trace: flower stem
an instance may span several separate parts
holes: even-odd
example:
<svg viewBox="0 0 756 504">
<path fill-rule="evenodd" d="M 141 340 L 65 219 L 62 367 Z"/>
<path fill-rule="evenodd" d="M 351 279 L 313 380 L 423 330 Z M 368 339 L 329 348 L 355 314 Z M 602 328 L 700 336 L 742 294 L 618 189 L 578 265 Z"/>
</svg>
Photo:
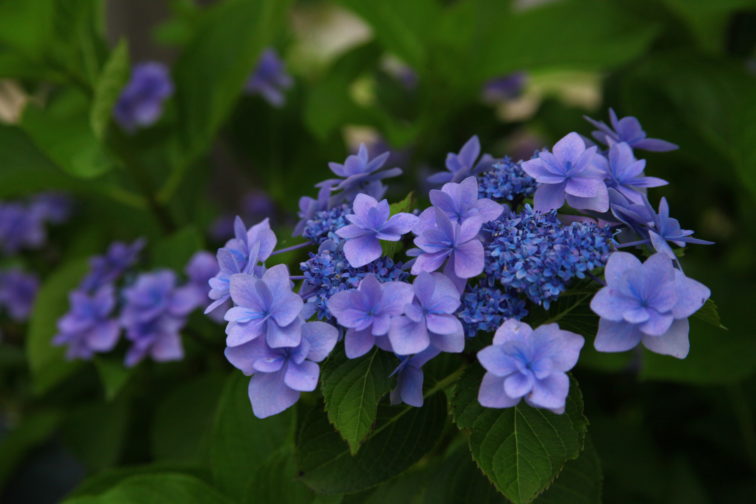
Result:
<svg viewBox="0 0 756 504">
<path fill-rule="evenodd" d="M 309 246 L 313 244 L 313 242 L 308 241 L 303 243 L 302 243 L 288 247 L 275 251 L 271 253 L 271 256 L 288 252 L 292 251 Z"/>
</svg>

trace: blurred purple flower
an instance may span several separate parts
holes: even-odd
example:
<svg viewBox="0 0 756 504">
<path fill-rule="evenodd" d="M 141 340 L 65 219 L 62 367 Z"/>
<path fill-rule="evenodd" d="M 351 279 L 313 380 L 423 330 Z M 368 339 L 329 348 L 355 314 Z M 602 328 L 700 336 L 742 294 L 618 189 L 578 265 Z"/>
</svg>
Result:
<svg viewBox="0 0 756 504">
<path fill-rule="evenodd" d="M 491 408 L 505 408 L 517 405 L 523 397 L 530 406 L 547 409 L 557 414 L 563 413 L 569 389 L 569 379 L 566 372 L 573 368 L 577 362 L 584 340 L 583 336 L 567 331 L 561 330 L 557 324 L 542 325 L 534 330 L 527 324 L 510 318 L 495 333 L 493 344 L 478 352 L 478 359 L 486 371 L 479 390 L 478 399 L 481 405 Z"/>
<path fill-rule="evenodd" d="M 679 147 L 672 143 L 663 140 L 651 138 L 647 138 L 645 132 L 642 128 L 637 118 L 630 116 L 619 119 L 613 109 L 610 107 L 609 112 L 611 126 L 601 121 L 597 121 L 584 115 L 585 119 L 598 129 L 592 133 L 593 137 L 603 144 L 608 145 L 612 142 L 616 143 L 625 142 L 635 149 L 662 152 L 675 150 Z"/>
<path fill-rule="evenodd" d="M 0 203 L 0 247 L 6 254 L 13 254 L 24 248 L 33 249 L 38 248 L 44 244 L 46 237 L 43 218 L 35 212 L 30 211 L 26 206 L 20 203 Z"/>
<path fill-rule="evenodd" d="M 145 244 L 144 240 L 140 239 L 130 244 L 119 242 L 112 243 L 104 255 L 90 258 L 90 270 L 87 276 L 83 280 L 79 288 L 86 292 L 92 292 L 99 289 L 102 286 L 113 282 L 137 261 L 139 255 Z"/>
<path fill-rule="evenodd" d="M 209 296 L 209 280 L 219 272 L 219 268 L 218 263 L 214 255 L 206 251 L 200 251 L 195 253 L 187 264 L 185 271 L 189 280 L 185 287 L 185 295 L 191 298 L 191 303 L 196 308 L 205 307 L 210 303 Z"/>
<path fill-rule="evenodd" d="M 259 190 L 253 190 L 246 193 L 242 199 L 239 214 L 243 220 L 257 222 L 265 218 L 272 218 L 276 210 L 275 204 L 271 198 L 263 191 Z M 235 215 L 223 215 L 214 220 L 210 228 L 210 234 L 213 239 L 220 241 L 224 241 L 234 234 L 234 227 Z"/>
<path fill-rule="evenodd" d="M 168 68 L 160 62 L 146 62 L 134 66 L 130 80 L 122 91 L 114 109 L 114 118 L 125 131 L 132 132 L 139 128 L 149 126 L 157 122 L 162 114 L 164 101 L 173 94 L 173 87 Z"/>
<path fill-rule="evenodd" d="M 591 301 L 591 309 L 600 316 L 598 332 L 594 344 L 597 350 L 603 352 L 619 352 L 629 350 L 641 343 L 653 352 L 685 359 L 689 350 L 688 332 L 689 328 L 688 318 L 701 308 L 710 295 L 709 289 L 702 284 L 685 276 L 680 270 L 674 268 L 672 260 L 666 255 L 659 253 L 655 254 L 642 263 L 634 255 L 623 252 L 615 252 L 609 257 L 605 270 L 606 287 L 599 290 Z"/>
<path fill-rule="evenodd" d="M 45 221 L 57 224 L 65 222 L 70 216 L 72 208 L 72 203 L 70 198 L 63 194 L 51 192 L 39 194 L 33 197 L 30 202 L 30 212 Z"/>
<path fill-rule="evenodd" d="M 267 48 L 262 53 L 255 69 L 246 84 L 245 90 L 249 94 L 260 94 L 271 106 L 280 107 L 285 103 L 284 91 L 290 88 L 293 83 L 291 76 L 287 73 L 283 62 L 274 48 Z"/>
<path fill-rule="evenodd" d="M 497 103 L 515 99 L 521 95 L 527 80 L 527 74 L 524 72 L 514 72 L 509 74 L 491 79 L 484 84 L 483 91 L 483 98 L 485 102 L 492 103 Z"/>
<path fill-rule="evenodd" d="M 534 206 L 537 211 L 546 211 L 561 208 L 566 200 L 569 205 L 576 209 L 591 210 L 604 213 L 608 210 L 609 200 L 603 172 L 597 164 L 599 157 L 595 146 L 587 148 L 582 138 L 577 133 L 571 132 L 553 146 L 553 152 L 541 151 L 536 158 L 523 162 L 522 169 L 539 183 L 534 196 Z"/>
<path fill-rule="evenodd" d="M 114 289 L 113 285 L 104 285 L 91 294 L 80 290 L 74 291 L 69 294 L 70 309 L 57 323 L 58 332 L 53 339 L 53 344 L 58 346 L 67 345 L 66 357 L 70 360 L 75 359 L 89 359 L 96 353 L 108 352 L 114 348 L 118 340 L 120 329 L 118 321 L 111 317 L 114 308 L 116 304 Z"/>
<path fill-rule="evenodd" d="M 36 276 L 25 272 L 17 268 L 13 268 L 5 271 L 0 271 L 0 306 L 4 307 L 12 319 L 18 322 L 22 322 L 26 320 L 33 306 L 39 286 L 39 281 Z"/>
</svg>

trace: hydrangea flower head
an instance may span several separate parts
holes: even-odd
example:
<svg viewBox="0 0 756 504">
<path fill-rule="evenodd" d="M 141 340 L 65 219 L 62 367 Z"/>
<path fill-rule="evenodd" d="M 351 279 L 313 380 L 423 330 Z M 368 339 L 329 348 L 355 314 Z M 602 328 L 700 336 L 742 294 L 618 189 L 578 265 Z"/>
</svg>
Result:
<svg viewBox="0 0 756 504">
<path fill-rule="evenodd" d="M 39 286 L 39 280 L 35 275 L 27 273 L 17 268 L 14 268 L 0 272 L 0 307 L 4 307 L 11 319 L 21 322 L 26 320 L 33 306 Z"/>
<path fill-rule="evenodd" d="M 502 213 L 505 207 L 487 198 L 478 198 L 478 184 L 475 177 L 470 176 L 459 183 L 452 182 L 444 184 L 441 190 L 431 190 L 429 196 L 434 207 L 440 209 L 451 219 L 460 224 L 469 219 L 475 219 L 482 224 L 497 219 Z"/>
<path fill-rule="evenodd" d="M 465 143 L 458 153 L 448 153 L 446 160 L 446 167 L 447 171 L 435 173 L 428 178 L 428 182 L 432 184 L 443 184 L 449 182 L 459 182 L 488 168 L 493 164 L 493 158 L 485 154 L 478 162 L 478 159 L 480 155 L 481 147 L 478 136 L 473 136 Z"/>
<path fill-rule="evenodd" d="M 360 281 L 358 288 L 339 292 L 333 295 L 328 302 L 328 308 L 341 326 L 347 328 L 344 342 L 347 357 L 351 359 L 359 357 L 371 350 L 376 342 L 376 337 L 384 337 L 389 331 L 392 318 L 403 314 L 406 306 L 411 303 L 414 297 L 413 286 L 403 282 L 392 282 L 380 283 L 374 275 L 370 274 Z M 381 338 L 384 349 L 390 349 L 390 345 L 386 345 L 386 338 Z"/>
<path fill-rule="evenodd" d="M 335 231 L 349 224 L 348 223 L 346 216 L 352 212 L 351 206 L 344 204 L 334 207 L 330 209 L 317 212 L 307 221 L 301 235 L 314 243 L 319 245 L 327 240 L 338 239 Z"/>
<path fill-rule="evenodd" d="M 104 285 L 92 294 L 79 290 L 69 293 L 70 309 L 66 314 L 58 320 L 58 332 L 53 339 L 53 345 L 67 345 L 66 357 L 70 360 L 75 359 L 89 359 L 96 353 L 107 352 L 114 348 L 118 340 L 120 329 L 118 321 L 111 317 L 116 303 L 113 285 Z"/>
<path fill-rule="evenodd" d="M 462 305 L 458 315 L 463 324 L 467 337 L 474 337 L 478 332 L 492 333 L 506 320 L 512 318 L 519 320 L 528 314 L 524 300 L 519 298 L 515 290 L 497 288 L 479 284 L 468 287 L 462 296 Z"/>
<path fill-rule="evenodd" d="M 153 62 L 137 64 L 133 69 L 130 80 L 122 91 L 114 109 L 114 118 L 125 131 L 132 132 L 138 128 L 150 126 L 156 122 L 162 114 L 163 102 L 173 94 L 173 85 L 167 67 L 161 63 Z"/>
<path fill-rule="evenodd" d="M 24 248 L 33 249 L 38 248 L 44 244 L 46 237 L 43 219 L 35 212 L 30 211 L 26 206 L 20 203 L 1 203 L 0 208 L 0 249 L 9 254 L 13 254 Z"/>
<path fill-rule="evenodd" d="M 419 353 L 432 346 L 440 351 L 458 353 L 464 349 L 464 331 L 461 323 L 454 314 L 460 305 L 460 294 L 453 282 L 441 273 L 420 273 L 413 282 L 414 298 L 411 304 L 407 305 L 402 316 L 393 318 L 389 332 L 389 339 L 394 352 L 399 355 L 409 355 Z"/>
<path fill-rule="evenodd" d="M 557 414 L 563 413 L 569 389 L 569 379 L 566 372 L 573 368 L 577 362 L 584 340 L 580 335 L 567 331 L 561 330 L 557 324 L 548 324 L 540 326 L 534 330 L 527 324 L 512 319 L 505 322 L 495 333 L 493 344 L 478 352 L 478 359 L 486 371 L 479 390 L 478 399 L 481 405 L 492 408 L 505 408 L 515 406 L 523 399 L 533 407 L 547 409 Z"/>
<path fill-rule="evenodd" d="M 653 352 L 683 358 L 687 356 L 689 349 L 688 333 L 689 329 L 688 317 L 701 308 L 710 295 L 709 289 L 695 280 L 685 277 L 681 271 L 674 268 L 672 259 L 661 253 L 654 254 L 643 263 L 633 255 L 625 252 L 615 252 L 610 256 L 605 269 L 606 286 L 598 291 L 591 302 L 591 309 L 600 316 L 599 327 L 595 342 L 596 349 L 603 352 L 619 352 L 631 349 L 641 343 Z"/>
<path fill-rule="evenodd" d="M 608 211 L 609 201 L 603 170 L 597 165 L 599 156 L 596 151 L 596 147 L 587 147 L 579 134 L 572 132 L 553 145 L 553 152 L 541 151 L 537 157 L 524 162 L 522 166 L 524 171 L 539 183 L 534 196 L 534 206 L 537 211 L 546 211 L 561 208 L 565 201 L 575 209 L 592 210 L 599 212 Z"/>
<path fill-rule="evenodd" d="M 478 236 L 481 226 L 480 219 L 469 219 L 461 224 L 451 220 L 442 210 L 434 207 L 431 212 L 420 219 L 415 229 L 417 236 L 414 242 L 420 250 L 412 267 L 412 274 L 416 275 L 422 272 L 430 272 L 438 270 L 448 259 L 448 270 L 458 278 L 465 279 L 474 277 L 482 273 L 484 268 L 484 248 Z"/>
<path fill-rule="evenodd" d="M 663 140 L 651 138 L 647 138 L 646 134 L 637 118 L 630 116 L 619 119 L 611 107 L 609 110 L 610 122 L 610 126 L 603 122 L 594 120 L 586 116 L 583 118 L 599 129 L 592 133 L 593 137 L 600 142 L 608 146 L 612 142 L 617 143 L 624 142 L 634 149 L 662 152 L 675 150 L 679 147 L 672 143 Z"/>
<path fill-rule="evenodd" d="M 273 48 L 267 48 L 262 53 L 255 69 L 246 84 L 245 91 L 250 94 L 259 94 L 270 104 L 276 107 L 280 107 L 284 104 L 285 98 L 283 92 L 291 87 L 293 83 L 291 76 L 287 73 L 283 62 Z"/>
<path fill-rule="evenodd" d="M 125 271 L 135 264 L 139 257 L 139 255 L 145 244 L 145 241 L 140 239 L 130 244 L 119 242 L 115 242 L 111 244 L 105 254 L 101 256 L 96 256 L 90 259 L 90 270 L 88 274 L 81 283 L 80 288 L 86 291 L 91 292 L 97 290 L 102 286 L 113 282 L 119 278 Z"/>
<path fill-rule="evenodd" d="M 301 197 L 298 204 L 299 208 L 298 217 L 300 218 L 293 232 L 293 236 L 301 236 L 309 222 L 312 219 L 319 213 L 329 209 L 329 199 L 331 191 L 330 187 L 325 186 L 320 188 L 317 199 L 306 196 Z"/>
<path fill-rule="evenodd" d="M 491 168 L 482 172 L 477 175 L 479 187 L 479 198 L 487 198 L 497 201 L 512 201 L 519 197 L 528 197 L 532 196 L 536 189 L 536 181 L 522 170 L 522 161 L 514 162 L 508 158 L 506 158 L 493 164 Z"/>
<path fill-rule="evenodd" d="M 354 201 L 353 212 L 345 217 L 351 224 L 337 230 L 336 234 L 347 241 L 344 245 L 344 253 L 351 266 L 360 267 L 370 263 L 382 255 L 380 240 L 389 241 L 399 241 L 403 235 L 409 232 L 418 220 L 416 216 L 406 213 L 400 213 L 390 216 L 390 208 L 386 200 L 377 201 L 370 196 L 363 194 L 358 194 Z"/>
<path fill-rule="evenodd" d="M 230 363 L 248 375 L 252 375 L 249 386 L 249 396 L 254 414 L 260 419 L 282 412 L 297 402 L 301 392 L 315 390 L 319 376 L 319 368 L 318 363 L 325 359 L 332 350 L 338 339 L 338 330 L 332 326 L 323 322 L 308 322 L 300 326 L 299 344 L 291 347 L 270 348 L 266 343 L 265 338 L 258 338 L 238 346 L 226 348 L 225 354 Z"/>
<path fill-rule="evenodd" d="M 615 189 L 633 203 L 642 203 L 642 196 L 646 188 L 666 185 L 668 181 L 655 177 L 648 177 L 643 174 L 646 162 L 645 160 L 638 160 L 634 157 L 632 148 L 626 143 L 611 143 L 607 159 L 602 156 L 597 157 L 599 164 L 606 173 L 606 182 L 607 186 Z"/>
<path fill-rule="evenodd" d="M 496 103 L 514 99 L 521 95 L 525 86 L 527 79 L 527 74 L 524 72 L 514 72 L 503 76 L 492 78 L 485 83 L 483 89 L 483 95 L 484 101 L 491 103 Z"/>
<path fill-rule="evenodd" d="M 156 361 L 180 360 L 183 356 L 183 348 L 179 332 L 186 322 L 186 317 L 195 307 L 190 296 L 187 296 L 185 291 L 177 289 L 175 272 L 169 270 L 161 270 L 140 275 L 132 286 L 124 289 L 123 294 L 125 303 L 120 316 L 121 323 L 126 331 L 126 337 L 133 343 L 126 355 L 126 365 L 132 367 L 149 355 Z"/>
<path fill-rule="evenodd" d="M 33 197 L 30 202 L 30 211 L 41 219 L 52 223 L 59 224 L 65 222 L 70 216 L 72 209 L 72 203 L 69 197 L 60 193 L 50 192 L 39 194 Z"/>
<path fill-rule="evenodd" d="M 318 184 L 319 188 L 330 187 L 332 191 L 342 191 L 340 197 L 343 202 L 350 203 L 358 193 L 364 193 L 378 199 L 382 197 L 385 192 L 385 187 L 380 181 L 384 179 L 399 176 L 403 171 L 399 168 L 381 170 L 391 154 L 386 152 L 370 159 L 368 147 L 364 143 L 359 146 L 357 154 L 349 155 L 343 164 L 331 162 L 328 167 L 340 178 L 327 180 Z"/>
</svg>

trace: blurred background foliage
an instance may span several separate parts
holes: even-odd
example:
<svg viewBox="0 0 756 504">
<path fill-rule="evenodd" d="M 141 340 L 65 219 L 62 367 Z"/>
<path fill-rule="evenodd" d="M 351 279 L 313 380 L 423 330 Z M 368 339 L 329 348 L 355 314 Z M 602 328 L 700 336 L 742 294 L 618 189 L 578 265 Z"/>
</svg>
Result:
<svg viewBox="0 0 756 504">
<path fill-rule="evenodd" d="M 117 363 L 101 357 L 94 365 L 66 362 L 49 341 L 57 318 L 65 309 L 65 294 L 79 279 L 87 256 L 101 252 L 109 241 L 146 237 L 151 244 L 151 264 L 180 268 L 193 251 L 218 244 L 207 231 L 219 215 L 237 212 L 250 190 L 269 195 L 279 228 L 292 225 L 298 197 L 314 194 L 313 184 L 326 176 L 327 161 L 341 161 L 360 141 L 392 151 L 406 175 L 390 198 L 400 199 L 475 133 L 488 153 L 522 158 L 572 131 L 589 133 L 583 114 L 604 120 L 607 108 L 638 117 L 650 135 L 679 144 L 678 152 L 648 155 L 648 173 L 671 181 L 660 190 L 683 225 L 717 245 L 691 249 L 685 259 L 686 273 L 711 287 L 726 331 L 699 322 L 691 330 L 691 355 L 683 361 L 647 354 L 604 357 L 587 350 L 576 373 L 584 393 L 593 442 L 603 464 L 605 503 L 675 503 L 754 502 L 756 498 L 756 335 L 752 321 L 756 274 L 756 4 L 753 0 L 339 0 L 111 1 L 87 0 L 0 0 L 0 199 L 14 199 L 51 188 L 76 197 L 76 219 L 54 231 L 52 251 L 24 259 L 45 277 L 29 328 L 4 327 L 0 358 L 0 483 L 4 502 L 50 502 L 61 498 L 87 475 L 99 474 L 78 490 L 83 497 L 108 488 L 136 463 L 175 471 L 178 486 L 187 473 L 203 478 L 220 467 L 232 487 L 237 474 L 251 474 L 261 493 L 251 502 L 308 502 L 305 487 L 287 488 L 285 497 L 272 487 L 293 469 L 285 454 L 264 465 L 243 454 L 211 453 L 212 471 L 206 464 L 207 446 L 233 445 L 240 426 L 219 427 L 219 417 L 237 412 L 242 424 L 249 415 L 248 404 L 231 404 L 222 352 L 222 331 L 197 317 L 200 338 L 188 340 L 190 359 L 126 372 Z M 170 64 L 176 91 L 158 125 L 129 136 L 112 124 L 110 112 L 134 62 L 157 58 Z M 451 496 L 435 496 L 433 479 L 412 470 L 382 490 L 343 499 L 352 502 L 494 502 L 497 496 L 459 487 Z M 263 48 L 276 46 L 295 81 L 280 109 L 241 91 Z M 488 79 L 524 71 L 525 86 L 515 95 L 491 104 L 480 93 Z M 450 458 L 462 472 L 471 462 L 450 447 Z M 184 502 L 215 502 L 203 487 Z M 481 478 L 475 470 L 457 486 Z"/>
</svg>

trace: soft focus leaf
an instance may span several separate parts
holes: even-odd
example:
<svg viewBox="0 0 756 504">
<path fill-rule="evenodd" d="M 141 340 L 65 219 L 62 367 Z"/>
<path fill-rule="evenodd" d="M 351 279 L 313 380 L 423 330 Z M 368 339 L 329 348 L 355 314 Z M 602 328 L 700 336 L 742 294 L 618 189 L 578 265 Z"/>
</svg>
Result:
<svg viewBox="0 0 756 504">
<path fill-rule="evenodd" d="M 457 385 L 452 403 L 455 422 L 461 428 L 470 431 L 469 444 L 472 455 L 479 467 L 505 496 L 516 504 L 531 502 L 549 486 L 567 462 L 578 457 L 582 449 L 588 422 L 582 414 L 583 405 L 582 396 L 576 382 L 571 382 L 566 413 L 559 415 L 531 407 L 522 402 L 515 407 L 502 409 L 486 409 L 477 402 L 478 390 L 483 373 L 477 369 L 466 374 Z"/>
<path fill-rule="evenodd" d="M 183 271 L 187 263 L 194 253 L 201 249 L 203 245 L 203 240 L 201 234 L 197 231 L 195 227 L 190 225 L 183 228 L 173 234 L 169 235 L 157 242 L 152 252 L 152 263 L 154 267 L 171 268 L 178 272 Z"/>
<path fill-rule="evenodd" d="M 33 413 L 24 418 L 21 424 L 0 438 L 0 489 L 4 488 L 6 482 L 18 464 L 28 452 L 49 438 L 60 423 L 62 415 L 56 410 L 44 410 Z"/>
<path fill-rule="evenodd" d="M 109 402 L 94 402 L 72 408 L 68 412 L 61 430 L 61 436 L 65 445 L 73 454 L 77 460 L 93 473 L 116 464 L 124 447 L 124 438 L 129 422 L 129 403 L 122 397 L 115 401 Z"/>
<path fill-rule="evenodd" d="M 590 437 L 586 437 L 584 450 L 577 459 L 571 461 L 566 464 L 556 480 L 544 493 L 536 499 L 535 504 L 599 504 L 603 503 L 602 496 L 603 476 L 600 459 L 591 441 Z"/>
<path fill-rule="evenodd" d="M 252 476 L 244 502 L 250 504 L 277 504 L 281 503 L 294 504 L 309 504 L 313 502 L 314 495 L 296 476 L 296 467 L 293 455 L 290 450 L 283 450 L 276 453 L 264 464 L 257 469 Z"/>
<path fill-rule="evenodd" d="M 235 372 L 228 379 L 221 396 L 216 413 L 211 437 L 210 460 L 213 478 L 217 486 L 229 494 L 240 498 L 246 493 L 249 481 L 249 476 L 279 449 L 290 442 L 293 417 L 291 410 L 263 420 L 256 418 L 253 414 L 247 391 L 249 378 Z"/>
<path fill-rule="evenodd" d="M 52 340 L 57 331 L 57 321 L 69 308 L 68 293 L 77 287 L 89 267 L 86 260 L 78 260 L 64 265 L 49 277 L 42 286 L 36 299 L 28 331 L 26 349 L 35 389 L 38 393 L 44 392 L 65 378 L 80 366 L 80 362 L 65 360 L 65 348 L 51 345 Z"/>
<path fill-rule="evenodd" d="M 426 404 L 421 408 L 388 406 L 379 408 L 376 428 L 354 457 L 350 455 L 348 446 L 332 428 L 324 412 L 319 407 L 308 411 L 301 420 L 298 431 L 296 456 L 301 478 L 312 490 L 325 494 L 350 493 L 368 489 L 404 471 L 426 454 L 438 441 L 445 423 L 446 415 L 445 400 L 438 395 L 426 399 Z"/>
<path fill-rule="evenodd" d="M 105 492 L 95 496 L 82 496 L 67 500 L 65 504 L 127 504 L 131 503 L 150 504 L 180 503 L 185 504 L 228 504 L 232 502 L 219 492 L 196 477 L 180 473 L 164 472 L 165 473 L 142 474 L 126 478 Z"/>
<path fill-rule="evenodd" d="M 127 368 L 123 363 L 122 359 L 102 356 L 96 356 L 93 360 L 101 380 L 105 394 L 105 398 L 109 401 L 115 398 L 128 381 L 133 374 L 134 368 Z"/>
<path fill-rule="evenodd" d="M 323 367 L 321 386 L 325 402 L 325 407 L 329 420 L 348 443 L 352 454 L 357 453 L 360 445 L 372 428 L 375 420 L 379 401 L 389 392 L 391 385 L 390 375 L 392 370 L 392 359 L 384 352 L 375 349 L 370 354 L 358 359 L 339 359 L 331 358 Z"/>
<path fill-rule="evenodd" d="M 90 114 L 90 122 L 96 137 L 102 139 L 112 115 L 113 109 L 123 88 L 129 78 L 129 61 L 128 46 L 125 40 L 121 40 L 112 52 L 101 73 L 96 84 L 94 97 Z"/>
</svg>

